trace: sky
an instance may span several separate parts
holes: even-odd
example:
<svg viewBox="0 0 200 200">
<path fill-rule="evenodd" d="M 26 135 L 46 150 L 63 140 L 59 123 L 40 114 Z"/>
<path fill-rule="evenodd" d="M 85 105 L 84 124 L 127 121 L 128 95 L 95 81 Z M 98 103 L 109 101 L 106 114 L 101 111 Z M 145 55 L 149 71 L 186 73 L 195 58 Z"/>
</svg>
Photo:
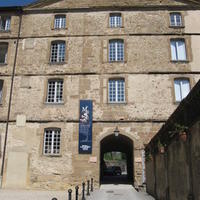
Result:
<svg viewBox="0 0 200 200">
<path fill-rule="evenodd" d="M 30 3 L 37 1 L 35 0 L 0 0 L 0 7 L 13 6 L 19 6 L 26 5 Z"/>
</svg>

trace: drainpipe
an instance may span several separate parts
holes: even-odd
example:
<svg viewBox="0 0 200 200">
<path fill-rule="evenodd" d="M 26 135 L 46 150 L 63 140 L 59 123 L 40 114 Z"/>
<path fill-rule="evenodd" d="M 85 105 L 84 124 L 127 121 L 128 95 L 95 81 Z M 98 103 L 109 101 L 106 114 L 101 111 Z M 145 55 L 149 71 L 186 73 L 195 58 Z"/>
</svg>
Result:
<svg viewBox="0 0 200 200">
<path fill-rule="evenodd" d="M 5 163 L 6 149 L 7 145 L 8 131 L 9 122 L 10 118 L 11 106 L 12 101 L 12 97 L 14 82 L 15 73 L 17 57 L 18 52 L 18 48 L 20 36 L 21 27 L 22 17 L 22 12 L 20 8 L 19 13 L 19 21 L 18 34 L 16 44 L 15 52 L 14 63 L 12 73 L 11 82 L 10 91 L 9 102 L 7 116 L 6 126 L 5 137 L 3 151 L 2 163 L 1 167 L 0 184 L 1 184 L 0 187 L 2 188 L 3 179 Z"/>
</svg>

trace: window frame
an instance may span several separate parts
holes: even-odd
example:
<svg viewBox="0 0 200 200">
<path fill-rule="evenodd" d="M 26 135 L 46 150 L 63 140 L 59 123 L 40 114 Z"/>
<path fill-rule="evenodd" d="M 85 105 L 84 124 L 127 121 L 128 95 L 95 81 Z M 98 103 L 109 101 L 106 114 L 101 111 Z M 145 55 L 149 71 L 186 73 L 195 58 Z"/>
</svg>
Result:
<svg viewBox="0 0 200 200">
<path fill-rule="evenodd" d="M 4 104 L 3 103 L 3 98 L 4 94 L 3 96 L 4 86 L 4 80 L 0 79 L 0 105 Z M 1 88 L 1 86 L 2 86 L 2 87 Z"/>
<path fill-rule="evenodd" d="M 8 52 L 9 44 L 8 42 L 0 42 L 0 48 L 1 46 L 1 45 L 5 45 L 7 47 L 6 51 L 7 49 L 4 59 L 5 60 L 3 64 L 3 62 L 0 62 L 0 66 L 3 65 L 7 65 L 8 56 Z"/>
<path fill-rule="evenodd" d="M 108 62 L 111 63 L 124 63 L 125 61 L 125 43 L 124 39 L 118 38 L 114 39 L 109 39 L 108 42 Z M 118 55 L 118 45 L 117 47 L 118 43 L 116 42 L 122 43 L 123 45 L 123 59 L 121 60 L 119 60 Z M 115 54 L 115 60 L 111 60 L 111 43 L 115 43 L 115 50 L 114 48 Z"/>
<path fill-rule="evenodd" d="M 188 62 L 188 53 L 186 39 L 184 38 L 171 38 L 170 41 L 170 50 L 171 58 L 171 62 Z M 180 53 L 178 50 L 178 45 L 177 43 L 179 42 L 183 42 L 184 44 L 185 55 L 185 59 L 179 59 L 178 53 L 179 55 Z M 172 46 L 173 48 L 172 43 L 175 42 L 176 46 L 175 44 L 176 59 L 173 59 Z"/>
<path fill-rule="evenodd" d="M 11 16 L 7 15 L 1 15 L 0 18 L 0 32 L 9 32 L 11 29 Z M 5 21 L 5 26 L 3 30 L 2 28 L 2 24 L 1 26 L 2 22 L 2 18 L 6 18 L 4 19 Z"/>
<path fill-rule="evenodd" d="M 173 80 L 173 90 L 174 102 L 175 104 L 179 104 L 184 98 L 186 98 L 185 96 L 183 99 L 182 94 L 182 90 L 180 86 L 179 90 L 180 88 L 181 100 L 180 101 L 178 100 L 177 99 L 176 91 L 175 86 L 175 81 L 178 81 L 176 80 L 181 81 L 187 80 L 189 85 L 189 93 L 191 90 L 191 81 L 189 77 L 175 77 Z"/>
<path fill-rule="evenodd" d="M 56 14 L 55 16 L 54 14 L 53 28 L 55 30 L 59 30 L 66 29 L 67 22 L 66 15 L 64 14 Z M 56 18 L 59 18 L 60 16 L 60 20 L 62 16 L 65 20 L 64 25 L 62 28 L 62 21 L 63 20 L 59 21 L 59 25 L 60 26 L 56 27 Z"/>
<path fill-rule="evenodd" d="M 108 81 L 107 85 L 108 93 L 107 91 L 108 97 L 108 104 L 125 104 L 126 102 L 126 82 L 124 77 L 111 77 L 113 78 L 109 78 Z M 124 86 L 123 91 L 124 91 L 123 95 L 124 97 L 124 101 L 119 101 L 118 98 L 118 90 L 117 81 L 120 81 L 118 80 L 123 80 L 123 84 Z M 115 89 L 116 101 L 110 101 L 110 81 L 115 81 Z"/>
<path fill-rule="evenodd" d="M 108 24 L 109 28 L 123 28 L 123 16 L 121 12 L 116 12 L 118 13 L 113 12 L 115 13 L 110 13 L 109 16 Z M 112 27 L 111 21 L 111 17 L 114 17 L 114 24 Z M 119 17 L 120 15 L 120 23 L 118 26 L 117 21 L 117 17 Z"/>
<path fill-rule="evenodd" d="M 45 156 L 56 157 L 61 156 L 62 141 L 61 139 L 62 137 L 61 128 L 53 127 L 49 127 L 44 129 L 43 138 L 43 142 L 42 155 Z M 52 131 L 52 137 L 51 141 L 50 150 L 51 152 L 49 153 L 44 152 L 46 151 L 46 135 L 47 131 Z M 59 153 L 55 153 L 53 152 L 54 150 L 55 145 L 54 144 L 55 132 L 58 131 L 59 133 L 59 139 L 60 137 L 59 146 Z"/>
<path fill-rule="evenodd" d="M 47 84 L 46 89 L 47 87 L 46 91 L 45 104 L 52 105 L 63 105 L 64 103 L 64 79 L 60 78 L 57 78 L 53 79 L 55 78 L 51 79 L 51 78 L 47 80 Z M 48 101 L 49 91 L 49 82 L 55 82 L 57 83 L 54 91 L 54 98 L 53 96 L 54 102 L 50 102 Z M 57 92 L 58 88 L 57 86 L 58 82 L 61 82 L 62 80 L 62 101 L 58 102 L 54 101 L 57 99 L 57 94 L 58 94 Z M 59 94 L 61 93 L 60 91 Z"/>
<path fill-rule="evenodd" d="M 169 13 L 169 23 L 171 28 L 184 28 L 184 21 L 182 13 L 178 12 L 173 12 Z M 173 15 L 176 16 L 174 15 L 179 15 L 180 17 L 181 24 L 179 25 L 178 26 L 176 18 L 175 20 L 175 24 L 173 25 L 171 20 L 171 16 Z"/>
<path fill-rule="evenodd" d="M 52 42 L 51 40 L 50 47 L 50 56 L 49 60 L 50 64 L 54 65 L 58 65 L 65 64 L 67 59 L 67 52 L 66 54 L 67 50 L 66 41 L 64 40 L 53 40 Z M 58 50 L 57 50 L 56 54 L 57 52 L 56 60 L 58 61 L 52 61 L 53 57 L 53 49 L 52 49 L 54 44 L 60 45 L 61 44 L 63 43 L 65 48 L 64 55 L 64 61 L 59 61 L 59 57 L 60 55 L 58 54 Z"/>
</svg>

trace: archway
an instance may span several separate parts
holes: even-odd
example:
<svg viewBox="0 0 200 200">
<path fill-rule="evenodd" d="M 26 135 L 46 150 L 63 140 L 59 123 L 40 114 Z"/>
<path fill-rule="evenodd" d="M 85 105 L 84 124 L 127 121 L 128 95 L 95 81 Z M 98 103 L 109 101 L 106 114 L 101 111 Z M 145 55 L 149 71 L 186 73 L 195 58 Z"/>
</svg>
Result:
<svg viewBox="0 0 200 200">
<path fill-rule="evenodd" d="M 114 134 L 108 136 L 101 140 L 100 145 L 100 182 L 101 184 L 110 183 L 119 184 L 117 183 L 130 184 L 134 184 L 134 148 L 133 141 L 128 137 L 121 134 L 117 136 Z M 115 154 L 121 154 L 125 160 L 121 161 L 121 162 L 126 163 L 126 165 L 123 170 L 122 168 L 123 168 L 120 162 L 109 162 L 105 160 L 105 156 L 109 153 L 112 153 L 115 152 Z M 120 166 L 121 173 L 119 173 L 119 168 Z"/>
</svg>

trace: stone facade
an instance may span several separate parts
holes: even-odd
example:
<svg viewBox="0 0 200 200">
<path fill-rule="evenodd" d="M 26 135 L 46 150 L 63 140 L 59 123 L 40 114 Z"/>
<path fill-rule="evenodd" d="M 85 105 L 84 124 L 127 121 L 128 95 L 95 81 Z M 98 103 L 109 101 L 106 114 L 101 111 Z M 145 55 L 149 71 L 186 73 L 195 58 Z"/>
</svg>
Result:
<svg viewBox="0 0 200 200">
<path fill-rule="evenodd" d="M 0 79 L 4 81 L 2 104 L 0 108 L 0 121 L 1 151 L 3 155 L 4 140 L 6 129 L 7 113 L 9 102 L 11 81 L 17 42 L 17 37 L 21 19 L 21 26 L 17 51 L 16 68 L 14 75 L 14 81 L 8 131 L 8 135 L 3 178 L 3 187 L 16 188 L 65 189 L 68 185 L 81 183 L 83 179 L 94 176 L 97 183 L 99 183 L 100 166 L 100 141 L 114 131 L 117 125 L 120 133 L 132 139 L 134 143 L 134 158 L 135 184 L 142 184 L 142 151 L 144 147 L 160 128 L 177 106 L 174 100 L 174 78 L 181 77 L 188 77 L 192 88 L 199 79 L 200 65 L 199 53 L 200 35 L 200 26 L 197 20 L 200 16 L 198 5 L 192 3 L 176 1 L 139 1 L 135 0 L 123 1 L 106 1 L 99 0 L 94 2 L 89 0 L 79 1 L 62 0 L 57 2 L 53 1 L 43 1 L 24 8 L 19 12 L 8 9 L 2 10 L 3 15 L 11 15 L 11 30 L 7 32 L 0 32 L 0 42 L 8 42 L 7 65 L 0 65 Z M 78 155 L 79 107 L 80 99 L 93 99 L 93 144 L 92 155 Z M 61 155 L 56 157 L 44 156 L 43 152 L 44 128 L 56 127 L 61 129 Z M 124 78 L 125 82 L 125 104 L 108 104 L 108 79 L 117 77 Z M 58 105 L 46 104 L 47 87 L 48 79 L 64 79 L 64 102 Z M 49 63 L 51 41 L 64 40 L 66 44 L 66 61 L 60 65 Z M 174 38 L 185 39 L 187 55 L 187 60 L 183 62 L 171 62 L 170 39 Z M 108 47 L 110 39 L 123 39 L 125 47 L 124 52 L 124 61 L 110 63 L 108 59 Z M 169 13 L 175 11 L 181 13 L 184 27 L 174 28 L 170 27 Z M 121 13 L 122 19 L 122 28 L 109 28 L 109 13 Z M 53 26 L 55 14 L 66 14 L 66 28 L 61 30 L 55 30 Z M 97 163 L 89 163 L 90 156 L 97 157 Z M 12 170 L 15 163 L 18 169 Z M 21 182 L 17 183 L 20 175 Z"/>
</svg>

